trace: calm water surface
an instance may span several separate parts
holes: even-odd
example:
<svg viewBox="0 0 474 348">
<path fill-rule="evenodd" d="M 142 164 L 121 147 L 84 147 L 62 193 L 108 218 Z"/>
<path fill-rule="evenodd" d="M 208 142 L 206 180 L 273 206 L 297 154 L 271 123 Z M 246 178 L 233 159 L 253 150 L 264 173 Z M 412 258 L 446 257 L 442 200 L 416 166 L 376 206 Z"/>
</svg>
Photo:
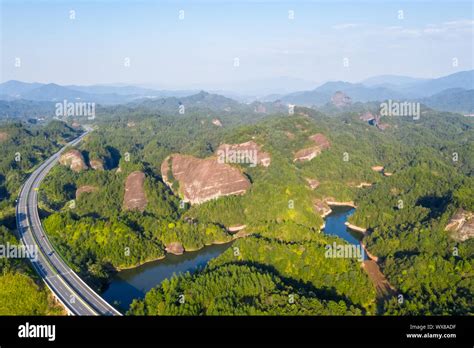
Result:
<svg viewBox="0 0 474 348">
<path fill-rule="evenodd" d="M 205 266 L 209 260 L 218 256 L 233 244 L 231 243 L 207 246 L 198 251 L 190 252 L 186 252 L 180 256 L 169 254 L 164 259 L 150 262 L 136 268 L 121 271 L 117 273 L 111 281 L 106 291 L 102 293 L 102 297 L 110 303 L 118 306 L 124 313 L 135 298 L 143 298 L 148 291 L 161 283 L 164 279 L 169 278 L 174 274 L 179 274 L 189 272 L 193 272 Z"/>
</svg>

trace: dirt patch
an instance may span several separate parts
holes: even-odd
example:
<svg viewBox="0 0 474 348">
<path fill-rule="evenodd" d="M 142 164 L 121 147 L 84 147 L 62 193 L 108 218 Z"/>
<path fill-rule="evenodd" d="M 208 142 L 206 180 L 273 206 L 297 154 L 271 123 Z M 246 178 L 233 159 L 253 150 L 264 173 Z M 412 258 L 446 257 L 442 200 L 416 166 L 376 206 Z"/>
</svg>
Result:
<svg viewBox="0 0 474 348">
<path fill-rule="evenodd" d="M 4 141 L 8 140 L 9 137 L 8 133 L 4 132 L 0 132 L 0 142 L 4 142 Z"/>
<path fill-rule="evenodd" d="M 377 294 L 377 297 L 383 299 L 387 299 L 396 295 L 396 291 L 390 284 L 381 271 L 378 265 L 375 261 L 371 260 L 365 260 L 362 265 L 363 269 L 368 273 L 369 278 L 375 286 Z"/>
</svg>

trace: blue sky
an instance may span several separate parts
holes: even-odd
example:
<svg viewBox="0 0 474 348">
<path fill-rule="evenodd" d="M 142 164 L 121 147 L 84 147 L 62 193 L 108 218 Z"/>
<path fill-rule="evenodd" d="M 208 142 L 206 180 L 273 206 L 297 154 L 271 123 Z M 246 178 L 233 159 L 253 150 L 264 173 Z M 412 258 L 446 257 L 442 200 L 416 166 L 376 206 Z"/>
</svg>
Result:
<svg viewBox="0 0 474 348">
<path fill-rule="evenodd" d="M 318 83 L 330 80 L 358 81 L 378 74 L 393 74 L 423 77 L 436 77 L 473 68 L 473 6 L 471 1 L 208 1 L 2 1 L 1 81 L 13 79 L 25 81 L 52 82 L 63 84 L 128 83 L 151 84 L 165 88 L 186 88 L 192 87 L 213 88 L 226 87 L 242 81 L 264 80 L 284 76 Z M 15 58 L 21 58 L 21 67 L 15 67 Z M 75 11 L 75 19 L 70 19 L 70 10 Z M 234 66 L 234 58 L 239 58 L 239 67 Z M 180 10 L 184 10 L 184 19 L 179 18 Z M 294 11 L 294 19 L 289 19 L 290 10 Z M 399 10 L 403 11 L 403 19 L 398 18 Z M 453 66 L 453 59 L 457 59 L 459 66 Z M 345 57 L 350 66 L 343 66 Z M 129 57 L 130 67 L 124 64 Z"/>
</svg>

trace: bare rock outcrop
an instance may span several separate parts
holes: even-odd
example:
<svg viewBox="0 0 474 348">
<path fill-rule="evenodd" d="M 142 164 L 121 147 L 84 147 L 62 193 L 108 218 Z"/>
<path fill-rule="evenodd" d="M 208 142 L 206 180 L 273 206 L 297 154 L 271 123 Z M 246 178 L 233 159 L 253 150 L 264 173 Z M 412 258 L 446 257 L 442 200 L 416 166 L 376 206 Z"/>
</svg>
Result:
<svg viewBox="0 0 474 348">
<path fill-rule="evenodd" d="M 79 172 L 88 168 L 85 162 L 84 158 L 82 154 L 79 150 L 75 149 L 71 149 L 65 153 L 60 156 L 59 163 L 62 165 L 68 166 L 70 169 L 76 172 Z"/>
<path fill-rule="evenodd" d="M 90 165 L 91 168 L 95 170 L 104 170 L 104 164 L 102 160 L 100 159 L 94 159 L 89 161 Z"/>
<path fill-rule="evenodd" d="M 377 125 L 376 125 L 379 130 L 383 131 L 390 127 L 390 124 L 384 123 L 379 123 L 381 122 L 377 123 Z"/>
<path fill-rule="evenodd" d="M 271 160 L 270 154 L 261 150 L 261 146 L 253 141 L 249 141 L 244 143 L 238 144 L 223 144 L 219 146 L 217 150 L 218 160 L 221 163 L 247 163 L 256 166 L 257 164 L 266 167 L 270 166 Z"/>
<path fill-rule="evenodd" d="M 216 118 L 212 120 L 212 124 L 219 127 L 222 127 L 222 122 L 218 119 Z"/>
<path fill-rule="evenodd" d="M 381 116 L 379 115 L 374 115 L 370 112 L 369 111 L 364 113 L 359 117 L 359 119 L 368 123 L 369 125 L 374 126 L 380 130 L 383 131 L 390 127 L 390 125 L 386 123 L 382 123 L 381 120 Z"/>
<path fill-rule="evenodd" d="M 266 113 L 267 111 L 265 105 L 261 103 L 259 103 L 255 106 L 254 111 L 256 113 Z"/>
<path fill-rule="evenodd" d="M 244 194 L 250 186 L 249 180 L 236 168 L 224 163 L 219 163 L 217 158 L 212 158 L 202 159 L 187 155 L 174 154 L 166 158 L 161 165 L 161 173 L 164 182 L 174 190 L 178 190 L 184 201 L 193 204 L 199 204 L 223 196 Z M 179 185 L 175 188 L 174 180 Z"/>
<path fill-rule="evenodd" d="M 312 190 L 317 189 L 315 188 L 319 187 L 320 183 L 319 181 L 315 179 L 305 178 L 305 179 L 307 182 L 309 186 Z"/>
<path fill-rule="evenodd" d="M 376 120 L 376 116 L 375 116 L 369 111 L 368 111 L 364 113 L 358 118 L 361 120 L 367 122 L 374 120 Z"/>
<path fill-rule="evenodd" d="M 362 182 L 355 186 L 355 187 L 359 188 L 370 187 L 374 184 L 373 183 L 367 182 Z"/>
<path fill-rule="evenodd" d="M 384 166 L 373 166 L 370 168 L 374 171 L 381 172 L 383 172 L 384 168 Z"/>
<path fill-rule="evenodd" d="M 79 198 L 81 194 L 85 193 L 89 193 L 98 191 L 98 188 L 94 186 L 89 185 L 85 185 L 80 187 L 76 190 L 75 196 L 77 200 Z"/>
<path fill-rule="evenodd" d="M 123 204 L 123 208 L 126 210 L 133 210 L 144 211 L 147 204 L 147 199 L 145 194 L 144 187 L 145 174 L 140 171 L 134 171 L 127 177 L 125 185 L 125 192 Z"/>
<path fill-rule="evenodd" d="M 318 133 L 309 137 L 310 140 L 313 141 L 315 145 L 307 148 L 302 149 L 296 152 L 294 157 L 294 161 L 309 161 L 317 156 L 324 150 L 330 148 L 330 143 L 324 134 Z"/>
<path fill-rule="evenodd" d="M 316 200 L 314 201 L 313 202 L 313 206 L 316 212 L 324 218 L 332 212 L 332 210 L 326 202 L 322 200 Z"/>
<path fill-rule="evenodd" d="M 176 255 L 181 255 L 183 254 L 185 250 L 182 244 L 178 242 L 172 242 L 168 244 L 165 249 L 167 253 L 170 253 Z"/>
<path fill-rule="evenodd" d="M 244 224 L 240 225 L 229 226 L 227 229 L 228 231 L 229 232 L 233 233 L 238 232 L 246 228 L 248 226 Z"/>
<path fill-rule="evenodd" d="M 451 233 L 451 237 L 456 240 L 462 242 L 474 237 L 474 212 L 467 211 L 460 208 L 451 218 L 448 223 L 445 229 Z"/>
<path fill-rule="evenodd" d="M 339 108 L 340 108 L 351 105 L 352 102 L 350 97 L 345 94 L 344 92 L 340 91 L 336 91 L 332 97 L 331 96 L 331 100 L 332 104 Z"/>
</svg>

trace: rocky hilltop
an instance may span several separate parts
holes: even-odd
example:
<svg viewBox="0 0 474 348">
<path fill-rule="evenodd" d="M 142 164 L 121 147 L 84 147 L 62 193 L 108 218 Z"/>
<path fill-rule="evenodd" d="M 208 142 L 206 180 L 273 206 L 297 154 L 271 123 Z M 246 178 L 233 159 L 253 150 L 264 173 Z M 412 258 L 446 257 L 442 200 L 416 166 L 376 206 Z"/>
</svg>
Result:
<svg viewBox="0 0 474 348">
<path fill-rule="evenodd" d="M 89 185 L 85 185 L 80 187 L 76 190 L 75 196 L 77 200 L 79 198 L 81 194 L 85 193 L 89 193 L 98 191 L 98 188 L 94 186 Z"/>
<path fill-rule="evenodd" d="M 202 159 L 187 155 L 173 154 L 165 159 L 161 166 L 162 177 L 164 182 L 175 191 L 179 192 L 185 202 L 189 202 L 192 204 L 198 204 L 223 196 L 244 194 L 250 186 L 249 180 L 236 168 L 224 163 L 219 163 L 217 158 L 212 158 Z"/>
<path fill-rule="evenodd" d="M 353 103 L 352 102 L 351 98 L 341 91 L 336 91 L 332 97 L 331 98 L 331 103 L 335 106 L 339 108 L 349 106 Z"/>
<path fill-rule="evenodd" d="M 244 143 L 238 144 L 223 144 L 218 147 L 217 152 L 218 158 L 221 163 L 248 163 L 256 165 L 261 165 L 265 167 L 269 166 L 271 162 L 270 154 L 261 150 L 261 146 L 253 141 L 249 141 Z"/>
<path fill-rule="evenodd" d="M 474 212 L 466 211 L 460 208 L 452 217 L 449 222 L 445 229 L 447 231 L 451 232 L 452 238 L 458 241 L 465 241 L 473 237 L 474 237 Z"/>
<path fill-rule="evenodd" d="M 325 149 L 330 148 L 330 143 L 324 134 L 318 133 L 308 137 L 316 145 L 306 148 L 302 149 L 296 152 L 294 157 L 294 161 L 309 161 L 317 156 Z"/>
<path fill-rule="evenodd" d="M 82 154 L 79 150 L 75 149 L 71 149 L 65 153 L 60 156 L 59 163 L 62 165 L 68 166 L 70 169 L 76 172 L 79 172 L 88 168 L 85 162 L 84 158 Z"/>
<path fill-rule="evenodd" d="M 147 199 L 145 194 L 144 187 L 145 174 L 140 171 L 133 172 L 127 177 L 125 185 L 125 192 L 123 204 L 123 208 L 126 210 L 137 210 L 143 212 L 147 204 Z"/>
</svg>

